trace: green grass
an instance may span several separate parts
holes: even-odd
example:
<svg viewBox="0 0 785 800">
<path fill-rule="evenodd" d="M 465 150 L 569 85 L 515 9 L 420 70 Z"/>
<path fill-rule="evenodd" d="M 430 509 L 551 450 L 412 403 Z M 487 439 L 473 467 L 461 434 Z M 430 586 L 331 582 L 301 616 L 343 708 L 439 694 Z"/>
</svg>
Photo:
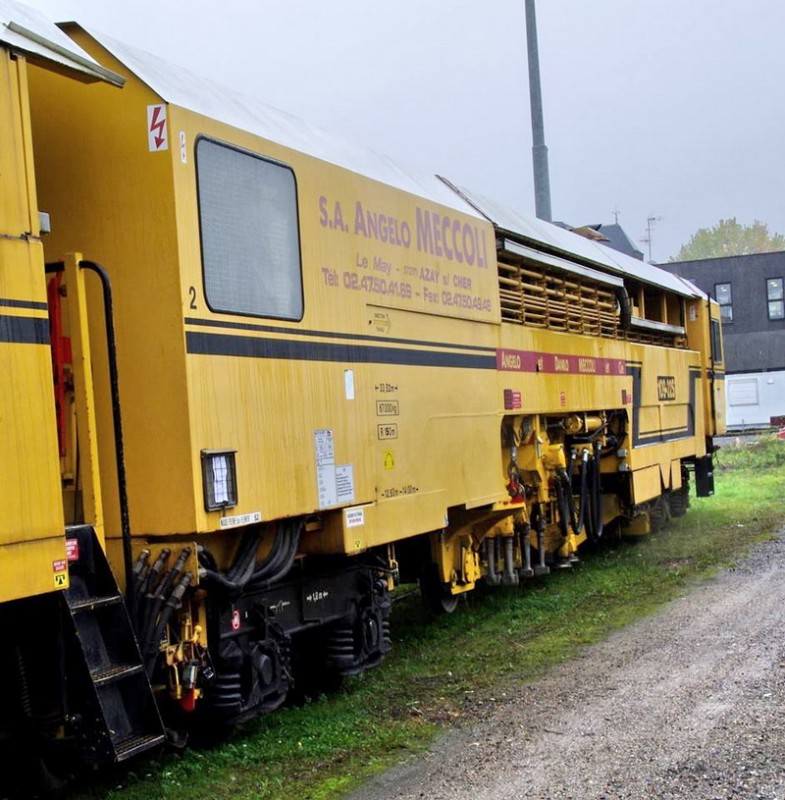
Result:
<svg viewBox="0 0 785 800">
<path fill-rule="evenodd" d="M 230 798 L 326 800 L 338 797 L 403 757 L 424 749 L 444 727 L 471 720 L 491 704 L 608 633 L 656 610 L 665 601 L 689 590 L 690 584 L 737 560 L 752 543 L 771 536 L 781 523 L 781 494 L 785 479 L 785 442 L 770 440 L 751 446 L 731 447 L 718 454 L 715 497 L 694 500 L 690 512 L 662 533 L 634 541 L 616 540 L 583 554 L 579 567 L 530 582 L 520 589 L 479 589 L 453 616 L 431 619 L 413 595 L 396 604 L 393 617 L 394 651 L 381 668 L 347 682 L 341 691 L 299 707 L 285 708 L 245 728 L 240 735 L 212 750 L 193 750 L 135 764 L 132 772 L 118 773 L 83 790 L 77 797 L 134 800 L 145 798 Z"/>
</svg>

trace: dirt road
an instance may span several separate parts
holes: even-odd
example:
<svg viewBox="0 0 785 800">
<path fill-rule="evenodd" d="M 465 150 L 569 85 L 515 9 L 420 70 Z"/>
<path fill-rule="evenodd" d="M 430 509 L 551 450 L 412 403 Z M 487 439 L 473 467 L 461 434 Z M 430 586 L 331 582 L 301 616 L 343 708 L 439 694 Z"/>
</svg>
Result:
<svg viewBox="0 0 785 800">
<path fill-rule="evenodd" d="M 506 699 L 492 703 L 484 721 L 447 735 L 428 754 L 384 774 L 346 800 L 463 800 L 502 800 L 524 798 L 548 800 L 640 800 L 654 798 L 707 800 L 731 798 L 785 800 L 785 528 L 778 540 L 760 545 L 738 566 L 695 588 L 689 595 L 668 603 L 653 617 L 640 621 L 549 673 L 546 678 L 508 693 Z"/>
</svg>

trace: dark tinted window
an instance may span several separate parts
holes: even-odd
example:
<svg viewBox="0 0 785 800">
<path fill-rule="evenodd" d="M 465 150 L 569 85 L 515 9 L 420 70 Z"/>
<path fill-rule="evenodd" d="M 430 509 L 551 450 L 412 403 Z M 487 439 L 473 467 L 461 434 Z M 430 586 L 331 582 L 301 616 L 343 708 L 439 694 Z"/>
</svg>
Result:
<svg viewBox="0 0 785 800">
<path fill-rule="evenodd" d="M 712 318 L 711 323 L 711 352 L 713 363 L 722 365 L 723 361 L 722 343 L 720 322 Z"/>
<path fill-rule="evenodd" d="M 294 320 L 302 319 L 303 307 L 296 186 L 294 175 L 289 167 L 207 139 L 200 139 L 197 144 L 197 178 L 205 293 L 210 308 L 215 311 Z"/>
</svg>

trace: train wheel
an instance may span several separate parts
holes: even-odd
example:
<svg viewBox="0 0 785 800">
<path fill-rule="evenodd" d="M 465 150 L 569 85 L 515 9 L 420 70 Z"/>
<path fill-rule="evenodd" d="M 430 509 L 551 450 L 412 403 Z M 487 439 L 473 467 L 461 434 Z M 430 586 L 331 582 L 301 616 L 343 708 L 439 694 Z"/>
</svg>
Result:
<svg viewBox="0 0 785 800">
<path fill-rule="evenodd" d="M 26 763 L 29 768 L 20 773 L 25 776 L 23 785 L 20 781 L 19 786 L 12 786 L 9 798 L 51 798 L 64 795 L 74 777 L 73 772 L 64 766 L 60 758 L 50 755 L 44 756 L 33 756 L 28 760 L 24 758 L 15 762 L 18 766 Z"/>
<path fill-rule="evenodd" d="M 451 593 L 445 584 L 440 581 L 435 564 L 430 564 L 419 580 L 421 594 L 427 606 L 436 614 L 451 614 L 457 609 L 459 597 Z"/>
<path fill-rule="evenodd" d="M 294 640 L 292 669 L 294 674 L 294 685 L 288 696 L 297 704 L 303 704 L 307 701 L 339 690 L 344 680 L 344 675 L 327 664 L 328 659 L 326 650 L 330 635 L 326 637 L 324 631 L 302 634 Z"/>
<path fill-rule="evenodd" d="M 671 492 L 668 496 L 671 517 L 680 517 L 686 515 L 689 504 L 689 491 L 685 487 Z"/>
<path fill-rule="evenodd" d="M 668 525 L 671 517 L 671 507 L 667 495 L 662 495 L 652 502 L 649 510 L 651 531 L 656 532 L 660 531 Z"/>
</svg>

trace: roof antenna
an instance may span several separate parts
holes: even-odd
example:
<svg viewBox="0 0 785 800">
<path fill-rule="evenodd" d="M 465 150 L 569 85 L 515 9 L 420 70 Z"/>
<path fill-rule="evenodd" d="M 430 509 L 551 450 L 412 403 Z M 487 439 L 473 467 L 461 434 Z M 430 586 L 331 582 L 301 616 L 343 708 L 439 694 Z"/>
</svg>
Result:
<svg viewBox="0 0 785 800">
<path fill-rule="evenodd" d="M 648 262 L 653 264 L 652 257 L 652 231 L 657 222 L 662 221 L 663 217 L 661 216 L 655 216 L 652 214 L 647 218 L 646 235 L 640 239 L 641 242 L 647 244 L 648 252 Z"/>
</svg>

